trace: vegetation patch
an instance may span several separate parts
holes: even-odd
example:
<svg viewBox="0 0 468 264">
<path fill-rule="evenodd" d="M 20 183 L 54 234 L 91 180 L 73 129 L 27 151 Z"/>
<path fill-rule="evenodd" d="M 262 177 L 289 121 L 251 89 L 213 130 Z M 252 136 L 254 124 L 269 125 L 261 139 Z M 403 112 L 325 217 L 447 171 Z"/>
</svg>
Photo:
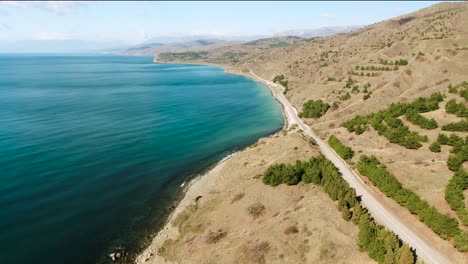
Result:
<svg viewBox="0 0 468 264">
<path fill-rule="evenodd" d="M 345 101 L 350 99 L 351 97 L 350 93 L 348 91 L 347 93 L 339 97 L 340 100 Z"/>
<path fill-rule="evenodd" d="M 453 86 L 450 83 L 449 87 L 448 85 L 449 93 L 457 94 L 464 98 L 465 102 L 467 102 L 468 100 L 468 82 L 465 81 L 457 85 Z"/>
<path fill-rule="evenodd" d="M 453 99 L 452 99 L 448 101 L 445 107 L 446 112 L 450 114 L 454 114 L 458 117 L 468 117 L 468 108 L 462 103 L 458 103 Z"/>
<path fill-rule="evenodd" d="M 453 122 L 442 126 L 442 130 L 446 131 L 461 132 L 467 132 L 468 130 L 468 120 L 464 120 L 457 122 Z"/>
<path fill-rule="evenodd" d="M 367 209 L 363 208 L 356 196 L 355 190 L 342 178 L 337 168 L 327 159 L 322 154 L 307 161 L 297 161 L 293 168 L 299 180 L 308 183 L 312 183 L 320 185 L 333 201 L 338 201 L 338 209 L 342 212 L 343 218 L 359 226 L 358 243 L 359 249 L 367 252 L 370 257 L 379 263 L 415 263 L 414 255 L 409 246 L 402 241 L 392 232 L 377 224 L 367 211 Z M 283 179 L 285 184 L 291 175 L 284 175 L 280 174 L 273 178 L 271 172 L 277 170 L 274 168 L 288 166 L 284 164 L 275 164 L 266 170 L 263 181 L 266 184 L 275 186 L 278 185 L 277 179 Z"/>
<path fill-rule="evenodd" d="M 430 130 L 435 129 L 439 126 L 438 125 L 437 123 L 433 118 L 429 119 L 423 116 L 415 109 L 410 109 L 406 111 L 405 116 L 407 120 L 411 122 L 411 123 L 420 127 L 424 129 Z"/>
<path fill-rule="evenodd" d="M 396 65 L 392 67 L 387 66 L 383 67 L 384 66 L 355 66 L 355 70 L 368 71 L 395 71 L 399 69 Z"/>
<path fill-rule="evenodd" d="M 278 75 L 274 77 L 273 81 L 274 83 L 278 83 L 284 87 L 286 89 L 282 92 L 286 95 L 289 90 L 288 83 L 289 82 L 285 79 L 284 75 Z"/>
<path fill-rule="evenodd" d="M 430 127 L 434 126 L 431 120 L 423 117 L 413 117 L 414 113 L 420 113 L 432 111 L 439 108 L 439 103 L 444 99 L 441 93 L 435 93 L 428 98 L 423 98 L 421 97 L 411 103 L 398 103 L 390 105 L 390 107 L 384 110 L 364 116 L 357 116 L 343 123 L 343 126 L 350 132 L 354 132 L 359 135 L 363 133 L 368 128 L 369 124 L 381 135 L 387 138 L 391 143 L 395 143 L 410 149 L 417 149 L 422 146 L 421 142 L 427 142 L 428 140 L 427 136 L 423 136 L 414 131 L 410 131 L 408 126 L 405 126 L 399 117 L 409 112 L 409 117 L 417 124 L 423 127 Z"/>
<path fill-rule="evenodd" d="M 419 219 L 440 236 L 445 239 L 459 236 L 462 232 L 458 225 L 458 221 L 448 215 L 441 214 L 437 209 L 430 205 L 416 194 L 410 190 L 403 187 L 396 177 L 387 171 L 385 165 L 381 164 L 375 156 L 368 157 L 364 155 L 360 159 L 357 166 L 359 172 L 366 177 L 387 196 L 393 199 L 401 205 L 405 207 L 413 214 L 418 215 Z"/>
<path fill-rule="evenodd" d="M 344 159 L 351 159 L 354 155 L 354 151 L 349 147 L 345 145 L 333 135 L 329 137 L 328 144 L 336 151 L 338 155 Z"/>
<path fill-rule="evenodd" d="M 404 59 L 397 60 L 393 61 L 395 62 L 382 59 L 379 59 L 379 64 L 388 65 L 395 65 L 404 66 L 408 65 L 408 61 Z"/>
<path fill-rule="evenodd" d="M 459 136 L 455 134 L 451 134 L 449 137 L 444 134 L 439 134 L 437 141 L 440 145 L 448 145 L 453 147 L 451 151 L 452 155 L 449 156 L 447 163 L 448 168 L 453 171 L 458 171 L 461 167 L 465 161 L 468 161 L 468 136 L 464 139 Z"/>
<path fill-rule="evenodd" d="M 303 109 L 301 113 L 299 113 L 299 117 L 312 118 L 318 118 L 325 114 L 331 106 L 329 104 L 324 102 L 320 99 L 315 101 L 314 100 L 310 100 L 303 104 Z"/>
<path fill-rule="evenodd" d="M 436 141 L 432 143 L 429 147 L 430 151 L 433 152 L 437 153 L 441 152 L 441 146 L 439 142 Z"/>
<path fill-rule="evenodd" d="M 462 221 L 464 225 L 468 225 L 468 211 L 465 206 L 464 200 L 464 196 L 463 191 L 468 188 L 468 174 L 461 167 L 454 175 L 447 185 L 445 192 L 445 200 L 449 203 L 452 210 L 456 211 L 458 215 Z"/>
</svg>

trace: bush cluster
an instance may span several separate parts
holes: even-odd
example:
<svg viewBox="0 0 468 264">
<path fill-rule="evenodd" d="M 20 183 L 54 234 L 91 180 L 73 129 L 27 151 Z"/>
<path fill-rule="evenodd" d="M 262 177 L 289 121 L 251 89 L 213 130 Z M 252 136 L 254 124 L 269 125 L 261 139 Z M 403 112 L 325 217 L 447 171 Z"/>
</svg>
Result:
<svg viewBox="0 0 468 264">
<path fill-rule="evenodd" d="M 468 117 L 468 108 L 463 105 L 465 104 L 461 103 L 457 103 L 454 99 L 452 99 L 448 101 L 445 107 L 446 112 L 450 114 L 454 114 L 458 117 Z"/>
<path fill-rule="evenodd" d="M 421 115 L 417 110 L 413 109 L 410 109 L 406 111 L 405 115 L 406 119 L 415 125 L 417 125 L 422 128 L 430 130 L 435 129 L 439 126 L 437 123 L 433 118 L 429 119 Z"/>
<path fill-rule="evenodd" d="M 273 81 L 274 83 L 278 83 L 284 87 L 285 89 L 283 93 L 285 94 L 289 91 L 288 82 L 285 78 L 284 75 L 278 75 L 274 77 Z"/>
<path fill-rule="evenodd" d="M 357 82 L 354 80 L 350 77 L 349 77 L 345 84 L 346 85 L 342 88 L 350 88 Z"/>
<path fill-rule="evenodd" d="M 395 65 L 394 67 L 385 67 L 367 66 L 355 66 L 355 70 L 368 71 L 395 71 L 399 69 L 398 66 Z"/>
<path fill-rule="evenodd" d="M 349 147 L 345 145 L 333 135 L 329 137 L 328 144 L 336 151 L 338 155 L 344 159 L 351 159 L 354 155 L 354 151 Z"/>
<path fill-rule="evenodd" d="M 436 141 L 432 143 L 429 147 L 430 151 L 438 153 L 441 152 L 441 146 L 439 142 Z"/>
<path fill-rule="evenodd" d="M 418 114 L 435 110 L 439 108 L 439 103 L 444 99 L 441 93 L 435 93 L 428 98 L 423 98 L 421 97 L 411 103 L 398 103 L 390 105 L 390 107 L 384 110 L 364 116 L 359 115 L 343 123 L 343 126 L 350 132 L 354 132 L 359 135 L 363 133 L 368 128 L 369 124 L 381 135 L 387 138 L 391 143 L 395 143 L 410 149 L 417 149 L 422 146 L 421 142 L 427 142 L 428 140 L 427 136 L 422 136 L 415 132 L 409 130 L 398 117 L 405 115 L 408 111 L 409 121 L 424 128 L 434 127 L 435 120 L 429 119 L 422 117 L 414 116 L 414 111 Z"/>
<path fill-rule="evenodd" d="M 439 134 L 437 141 L 438 144 L 443 145 L 448 145 L 453 147 L 451 151 L 452 155 L 450 155 L 447 161 L 447 165 L 450 170 L 454 171 L 458 171 L 461 167 L 465 161 L 468 161 L 468 136 L 464 139 L 459 136 L 455 134 L 451 134 L 449 137 L 444 134 Z"/>
<path fill-rule="evenodd" d="M 368 100 L 372 94 L 372 91 L 370 91 L 370 92 L 364 95 L 363 100 Z"/>
<path fill-rule="evenodd" d="M 378 76 L 378 74 L 374 72 L 366 72 L 368 73 L 360 72 L 361 73 L 357 72 L 356 72 L 352 70 L 353 71 L 349 71 L 348 74 L 349 74 L 357 76 L 361 76 L 374 77 Z"/>
<path fill-rule="evenodd" d="M 413 214 L 418 215 L 419 219 L 423 222 L 435 232 L 443 238 L 446 239 L 460 235 L 461 231 L 456 220 L 448 215 L 441 214 L 437 209 L 429 205 L 426 201 L 421 199 L 418 195 L 402 186 L 398 179 L 387 171 L 384 165 L 379 162 L 375 156 L 368 157 L 364 155 L 360 159 L 357 165 L 358 171 L 363 175 L 367 176 L 372 183 L 376 186 L 387 196 L 392 198 L 401 205 L 406 207 Z"/>
<path fill-rule="evenodd" d="M 331 199 L 338 202 L 338 210 L 342 212 L 342 216 L 345 220 L 350 221 L 359 226 L 358 245 L 360 249 L 367 252 L 370 257 L 380 263 L 399 263 L 410 264 L 415 263 L 414 255 L 408 245 L 404 243 L 392 232 L 377 224 L 357 198 L 355 191 L 341 176 L 337 168 L 327 159 L 322 155 L 303 162 L 297 161 L 295 165 L 275 164 L 269 167 L 265 172 L 262 180 L 266 184 L 275 186 L 281 183 L 299 182 L 312 183 L 322 186 L 323 190 L 328 194 Z M 290 181 L 292 177 L 294 180 Z"/>
<path fill-rule="evenodd" d="M 465 102 L 468 101 L 468 82 L 464 81 L 463 82 L 457 85 L 453 86 L 450 83 L 449 87 L 448 85 L 449 93 L 457 94 L 464 98 Z"/>
<path fill-rule="evenodd" d="M 318 118 L 325 114 L 331 106 L 329 104 L 324 102 L 320 99 L 315 101 L 314 100 L 310 100 L 303 104 L 303 109 L 301 113 L 299 113 L 299 117 L 312 118 Z"/>
<path fill-rule="evenodd" d="M 395 60 L 395 62 L 390 61 L 381 59 L 379 60 L 379 64 L 388 65 L 397 65 L 404 66 L 408 65 L 408 61 L 403 59 L 397 60 Z"/>
<path fill-rule="evenodd" d="M 465 207 L 463 191 L 468 188 L 468 174 L 461 167 L 454 175 L 447 185 L 445 192 L 445 200 L 449 203 L 452 210 L 456 211 L 459 217 L 462 221 L 464 225 L 468 225 L 468 211 Z"/>
<path fill-rule="evenodd" d="M 348 91 L 347 93 L 339 97 L 340 100 L 345 101 L 350 99 L 351 97 L 350 93 Z"/>
<path fill-rule="evenodd" d="M 464 120 L 457 122 L 453 122 L 442 126 L 442 130 L 446 131 L 461 132 L 467 132 L 468 130 L 468 120 Z"/>
</svg>

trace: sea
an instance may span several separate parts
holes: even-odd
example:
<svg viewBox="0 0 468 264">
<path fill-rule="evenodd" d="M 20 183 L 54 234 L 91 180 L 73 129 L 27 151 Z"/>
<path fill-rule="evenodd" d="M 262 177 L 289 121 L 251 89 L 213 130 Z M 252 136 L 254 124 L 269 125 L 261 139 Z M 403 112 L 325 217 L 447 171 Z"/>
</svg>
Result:
<svg viewBox="0 0 468 264">
<path fill-rule="evenodd" d="M 0 263 L 28 264 L 33 263 L 61 264 L 66 263 L 108 263 L 107 255 L 118 248 L 134 254 L 139 251 L 164 222 L 174 203 L 181 195 L 181 185 L 221 159 L 254 143 L 261 137 L 275 133 L 283 127 L 284 121 L 280 104 L 274 99 L 266 86 L 247 77 L 225 73 L 222 68 L 203 65 L 154 64 L 152 56 L 131 56 L 107 54 L 0 54 Z"/>
</svg>

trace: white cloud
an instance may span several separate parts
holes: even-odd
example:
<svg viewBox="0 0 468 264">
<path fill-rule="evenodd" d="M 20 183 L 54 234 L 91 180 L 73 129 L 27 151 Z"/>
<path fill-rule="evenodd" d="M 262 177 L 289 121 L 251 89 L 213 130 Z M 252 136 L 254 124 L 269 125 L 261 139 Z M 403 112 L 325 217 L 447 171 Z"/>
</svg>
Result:
<svg viewBox="0 0 468 264">
<path fill-rule="evenodd" d="M 4 23 L 2 24 L 0 24 L 0 31 L 6 30 L 10 29 L 10 26 L 8 24 Z"/>
<path fill-rule="evenodd" d="M 336 14 L 330 13 L 324 13 L 320 14 L 320 17 L 330 20 L 335 20 L 337 18 Z"/>
<path fill-rule="evenodd" d="M 84 7 L 87 3 L 83 1 L 42 1 L 38 2 L 26 1 L 1 1 L 0 6 L 17 8 L 21 9 L 34 8 L 40 9 L 44 11 L 53 13 L 57 15 L 64 15 L 76 12 L 80 8 Z"/>
</svg>

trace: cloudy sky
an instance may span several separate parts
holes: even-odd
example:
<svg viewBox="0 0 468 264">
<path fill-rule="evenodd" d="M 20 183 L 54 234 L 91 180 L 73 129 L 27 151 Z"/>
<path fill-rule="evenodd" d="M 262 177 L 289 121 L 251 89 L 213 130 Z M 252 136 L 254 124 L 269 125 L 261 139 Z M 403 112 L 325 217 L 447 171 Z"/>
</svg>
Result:
<svg viewBox="0 0 468 264">
<path fill-rule="evenodd" d="M 366 25 L 420 9 L 436 3 L 427 1 L 421 2 L 234 2 L 82 2 L 78 1 L 58 2 L 36 2 L 0 1 L 0 42 L 24 40 L 66 40 L 107 41 L 129 44 L 136 44 L 157 36 L 190 35 L 249 35 L 268 34 L 293 29 L 311 29 L 327 26 Z"/>
</svg>

